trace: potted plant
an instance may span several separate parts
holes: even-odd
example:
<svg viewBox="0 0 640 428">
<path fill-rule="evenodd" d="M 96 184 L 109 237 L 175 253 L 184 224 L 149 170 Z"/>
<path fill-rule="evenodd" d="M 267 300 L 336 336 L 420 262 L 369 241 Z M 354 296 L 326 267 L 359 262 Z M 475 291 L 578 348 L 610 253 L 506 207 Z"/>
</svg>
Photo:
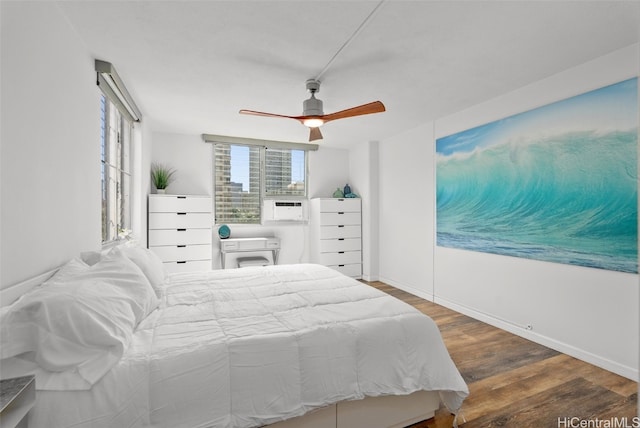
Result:
<svg viewBox="0 0 640 428">
<path fill-rule="evenodd" d="M 157 193 L 161 194 L 165 193 L 166 188 L 175 180 L 174 173 L 175 175 L 175 170 L 163 164 L 157 163 L 153 163 L 151 166 L 151 178 L 153 183 L 157 190 Z"/>
</svg>

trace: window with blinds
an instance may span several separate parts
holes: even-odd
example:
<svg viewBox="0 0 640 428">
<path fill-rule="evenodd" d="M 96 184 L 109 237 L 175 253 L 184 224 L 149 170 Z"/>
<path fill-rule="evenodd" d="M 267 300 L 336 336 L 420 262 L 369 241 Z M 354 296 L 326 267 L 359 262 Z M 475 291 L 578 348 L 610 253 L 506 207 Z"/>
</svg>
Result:
<svg viewBox="0 0 640 428">
<path fill-rule="evenodd" d="M 131 227 L 131 214 L 132 162 L 131 157 L 133 152 L 132 135 L 134 131 L 134 122 L 141 121 L 141 114 L 116 71 L 114 66 L 108 62 L 95 59 L 96 83 L 102 92 L 100 98 L 100 133 L 101 157 L 102 244 L 117 240 L 121 233 L 126 233 Z"/>
<path fill-rule="evenodd" d="M 267 148 L 263 146 L 222 143 L 215 143 L 214 148 L 215 224 L 259 224 L 261 220 L 261 201 L 266 197 L 306 197 L 306 151 L 293 149 Z"/>
<path fill-rule="evenodd" d="M 130 204 L 131 172 L 130 151 L 131 130 L 132 123 L 123 116 L 115 105 L 106 96 L 101 95 L 100 99 L 101 123 L 101 167 L 102 197 L 102 241 L 107 242 L 116 240 L 120 231 L 130 228 L 131 215 Z"/>
</svg>

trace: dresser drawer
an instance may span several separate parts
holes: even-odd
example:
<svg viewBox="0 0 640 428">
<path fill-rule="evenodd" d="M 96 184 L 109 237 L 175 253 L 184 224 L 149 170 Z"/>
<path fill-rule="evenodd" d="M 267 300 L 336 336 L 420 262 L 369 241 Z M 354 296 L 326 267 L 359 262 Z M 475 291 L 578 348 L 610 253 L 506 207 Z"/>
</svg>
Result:
<svg viewBox="0 0 640 428">
<path fill-rule="evenodd" d="M 155 229 L 149 231 L 148 241 L 150 246 L 176 245 L 195 244 L 206 244 L 211 245 L 212 241 L 212 231 L 209 229 Z"/>
<path fill-rule="evenodd" d="M 321 212 L 320 215 L 320 219 L 321 225 L 361 225 L 361 214 L 358 212 Z"/>
<path fill-rule="evenodd" d="M 346 252 L 326 253 L 320 253 L 318 262 L 323 265 L 329 266 L 332 265 L 337 265 L 356 264 L 362 262 L 361 257 L 361 251 L 344 251 Z"/>
<path fill-rule="evenodd" d="M 268 238 L 233 238 L 220 240 L 220 247 L 222 251 L 227 252 L 256 251 L 267 250 L 275 250 L 280 248 L 280 238 L 270 237 Z"/>
<path fill-rule="evenodd" d="M 347 276 L 357 278 L 362 278 L 362 265 L 359 263 L 357 264 L 333 265 L 327 266 Z"/>
<path fill-rule="evenodd" d="M 199 271 L 212 270 L 212 264 L 211 260 L 203 260 L 199 261 L 191 261 L 171 262 L 167 262 L 163 263 L 163 264 L 167 273 L 174 273 L 194 271 Z"/>
<path fill-rule="evenodd" d="M 337 198 L 335 199 L 323 199 L 319 201 L 320 207 L 320 212 L 361 212 L 361 203 L 360 199 L 354 198 Z"/>
<path fill-rule="evenodd" d="M 148 212 L 197 212 L 210 213 L 212 210 L 212 199 L 209 197 L 182 195 L 158 195 L 149 197 L 149 203 Z"/>
<path fill-rule="evenodd" d="M 187 229 L 192 228 L 211 228 L 213 220 L 210 213 L 197 213 L 176 212 L 172 213 L 149 213 L 148 225 L 149 229 L 179 229 L 183 228 Z"/>
<path fill-rule="evenodd" d="M 171 246 L 154 246 L 149 248 L 158 255 L 163 262 L 171 262 L 195 260 L 204 260 L 211 259 L 211 254 L 212 252 L 211 245 L 188 245 L 182 246 L 175 245 Z"/>
<path fill-rule="evenodd" d="M 331 225 L 329 226 L 320 226 L 320 239 L 348 238 L 361 238 L 361 225 Z"/>
<path fill-rule="evenodd" d="M 320 252 L 323 253 L 333 252 L 348 251 L 361 251 L 361 238 L 340 238 L 338 239 L 332 239 L 320 240 Z"/>
</svg>

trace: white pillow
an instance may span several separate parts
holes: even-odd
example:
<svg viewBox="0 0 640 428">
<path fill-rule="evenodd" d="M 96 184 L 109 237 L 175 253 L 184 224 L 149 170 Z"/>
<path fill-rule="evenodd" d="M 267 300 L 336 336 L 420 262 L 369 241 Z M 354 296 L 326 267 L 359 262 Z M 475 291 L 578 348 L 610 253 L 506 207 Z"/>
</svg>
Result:
<svg viewBox="0 0 640 428">
<path fill-rule="evenodd" d="M 92 266 L 94 265 L 101 260 L 101 258 L 107 253 L 105 253 L 98 251 L 85 251 L 87 252 L 82 252 L 80 256 L 82 261 L 86 263 L 87 265 Z"/>
<path fill-rule="evenodd" d="M 79 258 L 74 258 L 58 269 L 51 278 L 50 278 L 42 284 L 44 286 L 51 285 L 55 283 L 68 281 L 69 280 L 78 274 L 87 271 L 90 267 L 89 265 Z"/>
<path fill-rule="evenodd" d="M 76 275 L 67 281 L 53 283 L 25 296 L 14 304 L 3 314 L 0 324 L 0 355 L 2 359 L 33 351 L 36 364 L 45 370 L 57 373 L 64 382 L 64 389 L 86 389 L 98 380 L 119 360 L 130 341 L 134 330 L 140 321 L 158 305 L 158 299 L 148 281 L 139 268 L 122 254 L 109 254 L 89 269 Z"/>
<path fill-rule="evenodd" d="M 162 284 L 164 284 L 166 277 L 166 271 L 163 263 L 159 257 L 152 251 L 146 248 L 135 246 L 137 247 L 125 247 L 119 248 L 113 251 L 120 251 L 140 268 L 145 275 L 156 292 L 159 297 Z"/>
</svg>

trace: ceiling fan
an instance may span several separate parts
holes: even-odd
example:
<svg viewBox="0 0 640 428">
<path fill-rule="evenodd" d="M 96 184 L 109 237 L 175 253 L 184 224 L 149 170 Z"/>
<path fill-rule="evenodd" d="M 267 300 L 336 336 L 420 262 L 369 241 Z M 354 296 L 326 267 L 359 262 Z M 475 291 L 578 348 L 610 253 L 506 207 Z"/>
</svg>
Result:
<svg viewBox="0 0 640 428">
<path fill-rule="evenodd" d="M 325 115 L 323 111 L 323 105 L 322 100 L 315 98 L 315 94 L 319 91 L 320 85 L 320 81 L 313 79 L 306 80 L 306 88 L 311 93 L 311 97 L 303 102 L 303 112 L 301 116 L 290 116 L 242 109 L 238 113 L 269 117 L 289 118 L 297 120 L 306 126 L 310 128 L 310 134 L 309 141 L 315 141 L 323 138 L 321 133 L 319 127 L 328 122 L 334 120 L 375 113 L 384 112 L 386 108 L 382 102 L 377 101 Z"/>
</svg>

